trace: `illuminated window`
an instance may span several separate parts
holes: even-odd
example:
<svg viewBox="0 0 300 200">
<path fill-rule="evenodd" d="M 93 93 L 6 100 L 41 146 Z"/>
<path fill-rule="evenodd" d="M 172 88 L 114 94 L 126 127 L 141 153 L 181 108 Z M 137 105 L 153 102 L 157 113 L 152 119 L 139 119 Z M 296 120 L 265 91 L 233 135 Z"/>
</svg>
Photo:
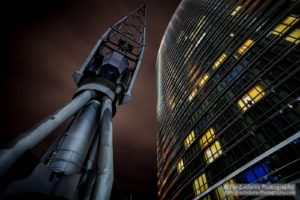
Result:
<svg viewBox="0 0 300 200">
<path fill-rule="evenodd" d="M 244 171 L 244 176 L 246 180 L 246 182 L 251 183 L 271 183 L 277 180 L 279 178 L 277 177 L 272 175 L 274 174 L 270 174 L 270 170 L 267 163 L 261 163 L 257 164 L 252 167 L 245 172 Z"/>
<path fill-rule="evenodd" d="M 221 185 L 216 189 L 215 188 L 215 193 L 218 200 L 234 200 L 238 199 L 238 197 L 231 194 L 232 195 L 226 195 L 224 187 L 225 187 L 227 192 L 231 191 L 232 194 L 233 192 L 233 190 L 229 189 L 231 188 L 224 185 L 234 185 L 236 184 L 235 180 L 231 179 L 225 182 L 225 183 Z"/>
<path fill-rule="evenodd" d="M 187 149 L 195 139 L 195 132 L 193 131 L 185 138 L 184 143 L 185 148 Z"/>
<path fill-rule="evenodd" d="M 201 78 L 200 79 L 198 85 L 201 86 L 203 86 L 205 84 L 209 77 L 209 74 L 207 73 Z"/>
<path fill-rule="evenodd" d="M 205 159 L 207 163 L 207 164 L 211 163 L 218 157 L 222 154 L 222 151 L 221 146 L 219 141 L 214 142 L 210 147 L 209 146 L 205 152 Z"/>
<path fill-rule="evenodd" d="M 184 163 L 182 158 L 178 163 L 177 165 L 177 169 L 178 173 L 181 173 L 182 172 L 184 168 Z"/>
<path fill-rule="evenodd" d="M 164 186 L 166 183 L 168 177 L 166 177 L 163 181 L 161 187 L 161 188 L 164 187 Z"/>
<path fill-rule="evenodd" d="M 202 68 L 198 65 L 196 63 L 195 68 L 194 66 L 191 70 L 191 72 L 189 72 L 189 74 L 191 77 L 189 81 L 190 83 L 194 83 L 193 82 L 200 72 L 201 72 Z M 198 70 L 194 72 L 193 70 L 197 70 L 196 69 Z M 190 75 L 193 74 L 193 76 Z"/>
<path fill-rule="evenodd" d="M 215 137 L 215 133 L 213 128 L 211 128 L 201 137 L 200 141 L 200 145 L 202 149 L 206 147 L 213 138 Z"/>
<path fill-rule="evenodd" d="M 223 61 L 224 61 L 227 56 L 227 55 L 223 53 L 215 62 L 213 65 L 213 69 L 215 69 L 219 67 L 219 65 L 221 65 Z"/>
<path fill-rule="evenodd" d="M 246 52 L 254 43 L 254 41 L 250 39 L 247 39 L 243 44 L 237 51 L 234 56 L 234 57 L 238 59 L 238 58 Z"/>
<path fill-rule="evenodd" d="M 211 200 L 210 195 L 208 195 L 204 197 L 203 200 Z"/>
<path fill-rule="evenodd" d="M 249 90 L 249 92 L 244 95 L 238 102 L 238 107 L 244 111 L 245 111 L 252 106 L 262 98 L 265 94 L 261 86 L 258 85 Z"/>
<path fill-rule="evenodd" d="M 200 89 L 200 87 L 204 85 L 207 81 L 209 77 L 209 73 L 207 73 L 202 77 L 200 78 L 196 86 L 195 87 L 195 88 L 191 93 L 188 98 L 190 102 L 194 97 L 195 97 Z"/>
<path fill-rule="evenodd" d="M 281 35 L 291 28 L 292 24 L 293 25 L 299 20 L 296 15 L 293 15 L 289 16 L 282 21 L 278 26 L 276 26 L 272 32 L 272 34 L 277 35 Z"/>
<path fill-rule="evenodd" d="M 170 108 L 173 110 L 176 104 L 173 97 L 171 99 L 170 97 L 168 103 Z"/>
<path fill-rule="evenodd" d="M 176 104 L 175 103 L 174 101 L 172 105 L 171 106 L 172 111 L 173 110 Z"/>
<path fill-rule="evenodd" d="M 237 6 L 231 14 L 231 16 L 235 16 L 240 10 L 242 7 L 243 6 Z"/>
<path fill-rule="evenodd" d="M 198 91 L 199 90 L 197 86 L 196 87 L 191 93 L 188 98 L 190 102 L 194 97 L 195 97 Z"/>
<path fill-rule="evenodd" d="M 284 39 L 289 42 L 293 42 L 291 43 L 295 42 L 295 44 L 298 44 L 299 43 L 300 35 L 300 29 L 298 28 L 293 31 L 286 37 Z"/>
<path fill-rule="evenodd" d="M 199 176 L 199 177 L 194 180 L 193 184 L 193 188 L 196 196 L 200 195 L 203 192 L 207 189 L 208 189 L 208 186 L 206 176 L 204 172 L 203 174 Z"/>
</svg>

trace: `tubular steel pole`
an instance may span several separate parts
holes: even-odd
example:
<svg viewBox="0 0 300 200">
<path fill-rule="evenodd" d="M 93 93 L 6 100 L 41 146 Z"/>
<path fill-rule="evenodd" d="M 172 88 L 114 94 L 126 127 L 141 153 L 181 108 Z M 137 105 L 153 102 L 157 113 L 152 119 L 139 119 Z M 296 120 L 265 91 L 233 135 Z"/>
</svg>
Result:
<svg viewBox="0 0 300 200">
<path fill-rule="evenodd" d="M 82 185 L 84 186 L 79 188 L 83 188 L 79 195 L 78 199 L 86 200 L 90 200 L 92 199 L 93 191 L 93 187 L 95 183 L 96 179 L 96 170 L 94 170 L 96 166 L 97 152 L 98 151 L 99 139 L 98 128 L 97 131 L 95 134 L 91 145 L 87 156 L 84 165 L 84 169 L 85 169 L 82 174 L 80 181 L 80 185 Z"/>
<path fill-rule="evenodd" d="M 12 141 L 6 146 L 0 150 L 0 180 L 4 176 L 6 172 L 10 169 L 18 158 L 25 152 L 30 149 L 31 149 L 37 145 L 68 118 L 75 113 L 85 105 L 96 95 L 94 91 L 90 90 L 87 90 L 75 98 L 68 104 L 53 114 L 49 116 L 36 125 L 31 129 L 24 133 L 20 135 Z"/>
<path fill-rule="evenodd" d="M 93 200 L 109 200 L 113 182 L 113 157 L 112 134 L 112 102 L 110 98 L 104 97 L 102 104 L 101 114 L 100 121 L 100 137 L 98 149 L 97 172 L 96 180 L 93 193 Z"/>
<path fill-rule="evenodd" d="M 55 154 L 52 155 L 48 164 L 49 168 L 56 172 L 70 175 L 72 174 L 79 173 L 85 160 L 95 132 L 98 123 L 100 111 L 100 103 L 96 100 L 92 100 L 78 113 L 74 121 L 71 126 L 67 131 L 64 138 L 62 143 L 55 149 Z"/>
</svg>

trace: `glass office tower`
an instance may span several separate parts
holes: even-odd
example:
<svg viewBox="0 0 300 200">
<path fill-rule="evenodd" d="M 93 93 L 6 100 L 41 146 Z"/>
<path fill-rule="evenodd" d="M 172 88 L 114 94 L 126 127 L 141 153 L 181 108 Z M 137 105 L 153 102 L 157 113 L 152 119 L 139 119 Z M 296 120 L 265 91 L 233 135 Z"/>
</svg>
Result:
<svg viewBox="0 0 300 200">
<path fill-rule="evenodd" d="M 230 195 L 226 196 L 224 192 L 224 184 L 249 183 L 297 183 L 298 190 L 300 179 L 300 50 L 299 44 L 300 38 L 300 2 L 295 0 L 183 0 L 176 11 L 170 22 L 162 40 L 157 59 L 158 85 L 157 123 L 158 139 L 158 199 L 240 199 L 241 197 Z"/>
</svg>

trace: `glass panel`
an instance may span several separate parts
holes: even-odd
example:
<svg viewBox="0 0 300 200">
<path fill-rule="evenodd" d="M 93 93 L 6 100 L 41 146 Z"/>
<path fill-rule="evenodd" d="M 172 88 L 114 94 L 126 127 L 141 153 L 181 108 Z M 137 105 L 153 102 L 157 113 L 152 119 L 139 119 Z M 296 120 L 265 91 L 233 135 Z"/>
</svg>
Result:
<svg viewBox="0 0 300 200">
<path fill-rule="evenodd" d="M 208 195 L 204 197 L 203 200 L 211 200 L 210 195 Z"/>
<path fill-rule="evenodd" d="M 291 25 L 294 21 L 295 19 L 296 21 L 296 17 L 297 16 L 293 15 L 291 16 L 290 16 L 286 18 L 283 20 L 283 24 Z"/>
<path fill-rule="evenodd" d="M 200 195 L 201 193 L 207 189 L 208 189 L 208 186 L 206 176 L 204 172 L 203 174 L 202 174 L 197 178 L 194 180 L 193 184 L 193 188 L 196 196 Z"/>
<path fill-rule="evenodd" d="M 240 100 L 238 101 L 238 105 L 241 109 L 242 108 L 243 111 L 246 111 L 247 109 L 245 106 L 245 105 L 242 100 Z"/>
<path fill-rule="evenodd" d="M 219 66 L 220 65 L 221 65 L 223 61 L 224 61 L 227 56 L 224 52 L 215 62 L 213 65 L 213 69 L 217 69 Z"/>
<path fill-rule="evenodd" d="M 255 181 L 256 179 L 252 171 L 249 171 L 245 173 L 245 176 L 248 183 L 251 183 Z"/>
<path fill-rule="evenodd" d="M 205 159 L 207 163 L 207 164 L 211 163 L 218 157 L 222 154 L 222 151 L 221 146 L 219 141 L 214 142 L 210 147 L 209 146 L 205 152 Z"/>
<path fill-rule="evenodd" d="M 209 74 L 207 73 L 200 79 L 199 84 L 199 86 L 201 86 L 205 84 L 209 77 Z"/>
<path fill-rule="evenodd" d="M 253 169 L 255 173 L 256 176 L 258 177 L 262 177 L 266 174 L 265 173 L 261 166 L 255 166 Z"/>
<path fill-rule="evenodd" d="M 293 43 L 294 41 L 296 45 L 297 44 L 299 43 L 300 35 L 300 29 L 297 29 L 295 30 L 288 35 L 285 39 L 286 41 L 291 42 Z"/>
<path fill-rule="evenodd" d="M 279 35 L 284 32 L 284 31 L 287 27 L 287 25 L 281 24 L 279 25 L 271 32 L 275 35 Z"/>
<path fill-rule="evenodd" d="M 198 91 L 198 90 L 197 86 L 191 93 L 188 98 L 190 102 L 194 97 L 195 97 Z"/>
<path fill-rule="evenodd" d="M 202 149 L 206 147 L 213 138 L 215 137 L 215 133 L 213 128 L 211 128 L 201 137 L 200 141 L 200 145 Z"/>
<path fill-rule="evenodd" d="M 194 89 L 191 93 L 188 98 L 190 102 L 195 96 L 196 96 L 201 86 L 203 86 L 205 84 L 209 77 L 209 73 L 207 73 L 202 77 L 200 78 L 196 85 Z"/>
<path fill-rule="evenodd" d="M 294 15 L 292 15 L 288 17 L 283 20 L 280 24 L 275 27 L 271 33 L 275 35 L 279 35 L 279 36 L 281 35 L 291 28 L 291 26 L 293 26 L 298 20 L 299 22 L 298 16 Z"/>
<path fill-rule="evenodd" d="M 267 175 L 270 171 L 268 167 L 265 163 L 261 163 L 263 164 L 257 164 L 248 170 L 244 173 L 245 178 L 248 183 L 256 183 L 258 179 L 261 179 L 257 182 L 264 183 L 268 183 L 273 182 L 274 177 L 271 174 Z"/>
<path fill-rule="evenodd" d="M 182 172 L 184 168 L 184 163 L 182 158 L 178 163 L 177 165 L 177 169 L 178 173 L 181 173 Z"/>
<path fill-rule="evenodd" d="M 241 6 L 237 6 L 231 14 L 231 16 L 235 16 L 239 11 L 242 7 Z"/>
<path fill-rule="evenodd" d="M 238 107 L 244 111 L 245 111 L 252 106 L 262 98 L 265 94 L 261 86 L 258 85 L 253 88 L 249 90 L 249 92 L 244 95 L 237 103 Z"/>
<path fill-rule="evenodd" d="M 246 52 L 254 43 L 254 41 L 250 39 L 247 39 L 244 43 L 237 51 L 234 56 L 234 57 L 238 59 L 239 57 L 245 53 L 246 53 Z"/>
<path fill-rule="evenodd" d="M 195 139 L 195 133 L 193 130 L 186 138 L 184 141 L 184 145 L 186 149 L 188 148 Z"/>
</svg>

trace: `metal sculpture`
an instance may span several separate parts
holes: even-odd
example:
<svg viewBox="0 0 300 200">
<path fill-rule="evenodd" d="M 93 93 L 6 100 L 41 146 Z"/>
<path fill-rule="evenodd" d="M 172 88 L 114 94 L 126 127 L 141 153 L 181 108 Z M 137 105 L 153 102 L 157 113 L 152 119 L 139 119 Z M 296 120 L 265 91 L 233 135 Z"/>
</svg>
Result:
<svg viewBox="0 0 300 200">
<path fill-rule="evenodd" d="M 42 121 L 30 130 L 18 136 L 0 151 L 0 176 L 1 180 L 7 180 L 7 174 L 16 162 L 21 157 L 29 150 L 33 148 L 65 121 L 74 115 L 73 120 L 63 133 L 47 151 L 38 164 L 29 175 L 19 180 L 10 181 L 8 185 L 2 188 L 2 197 L 7 197 L 25 193 L 46 195 L 52 197 L 62 197 L 66 199 L 109 199 L 113 181 L 113 156 L 112 133 L 112 119 L 118 106 L 127 102 L 131 99 L 131 92 L 140 68 L 145 46 L 145 4 L 109 28 L 98 41 L 81 68 L 73 74 L 73 78 L 78 87 L 72 101 L 59 110 Z"/>
</svg>

